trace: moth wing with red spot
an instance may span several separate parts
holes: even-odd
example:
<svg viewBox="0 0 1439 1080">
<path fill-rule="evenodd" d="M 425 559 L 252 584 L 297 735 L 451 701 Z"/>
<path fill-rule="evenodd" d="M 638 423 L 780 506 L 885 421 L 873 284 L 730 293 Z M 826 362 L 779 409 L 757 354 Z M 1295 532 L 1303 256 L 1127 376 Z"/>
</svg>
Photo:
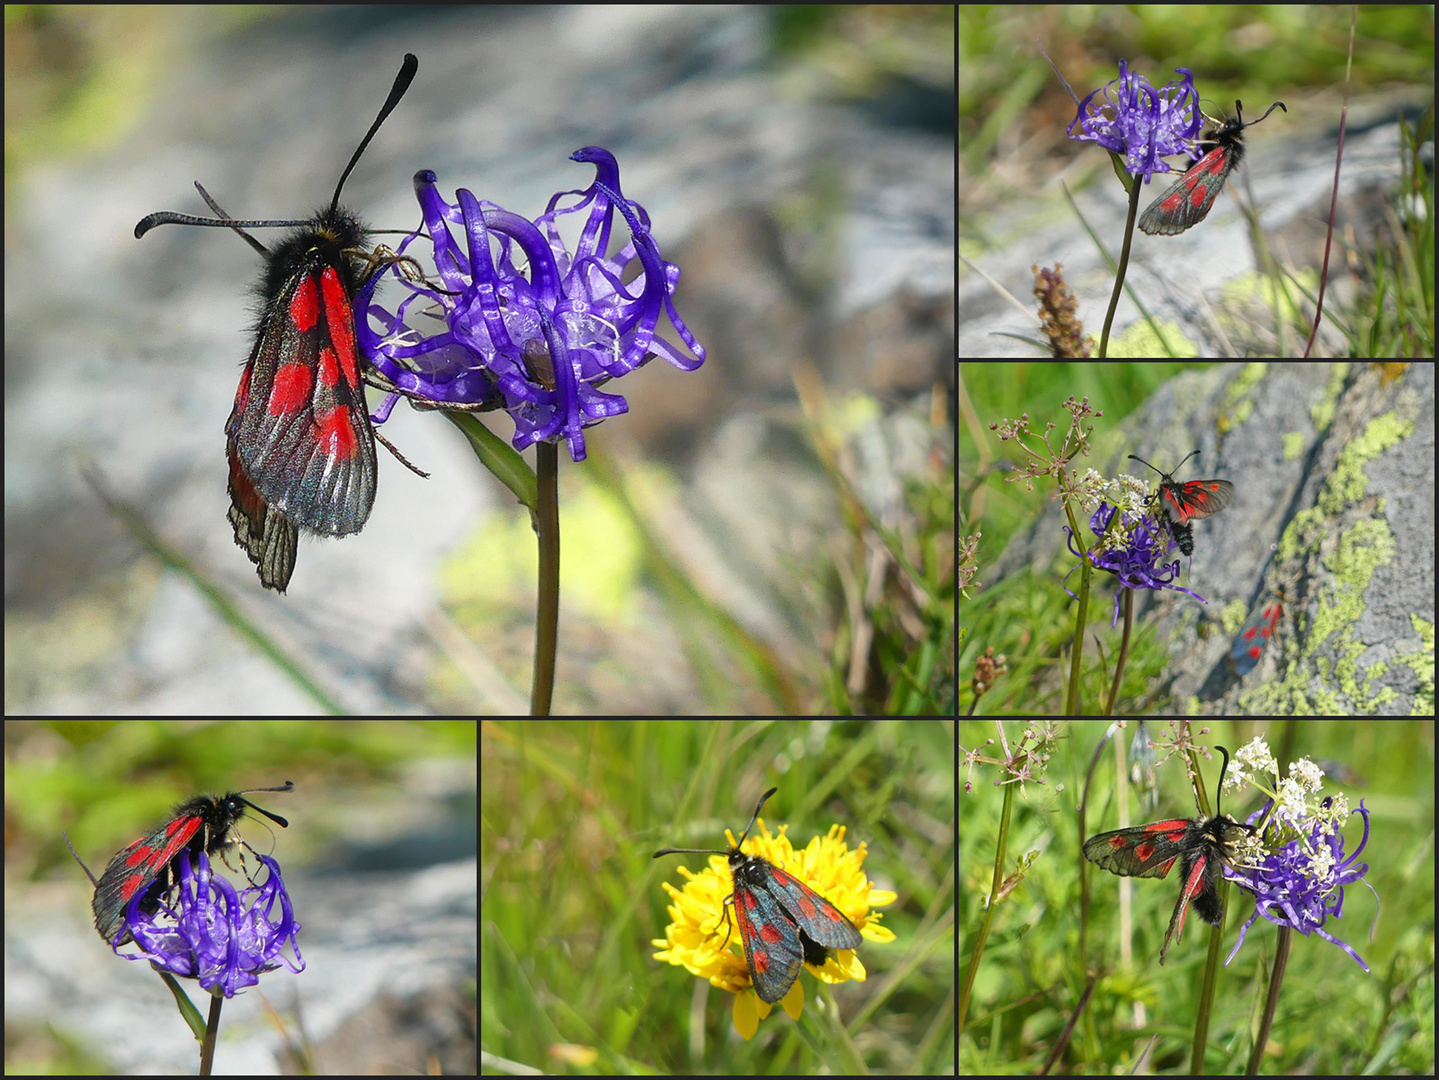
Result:
<svg viewBox="0 0 1439 1080">
<path fill-rule="evenodd" d="M 1228 145 L 1215 146 L 1189 167 L 1183 176 L 1152 202 L 1138 221 L 1141 231 L 1153 235 L 1174 235 L 1186 230 L 1204 219 L 1227 178 L 1242 156 L 1242 143 L 1233 138 Z"/>
<path fill-rule="evenodd" d="M 239 458 L 234 434 L 248 405 L 252 363 L 243 372 L 232 412 L 226 424 L 227 440 L 226 454 L 229 470 L 228 491 L 231 501 L 228 519 L 233 526 L 235 543 L 242 548 L 256 567 L 263 585 L 284 594 L 293 573 L 297 555 L 299 526 L 293 519 L 271 507 L 257 489 Z"/>
<path fill-rule="evenodd" d="M 1277 589 L 1274 594 L 1259 605 L 1249 617 L 1232 645 L 1229 660 L 1237 675 L 1243 676 L 1255 667 L 1264 649 L 1272 638 L 1283 612 L 1284 592 Z"/>
<path fill-rule="evenodd" d="M 778 867 L 770 866 L 772 887 L 770 892 L 789 913 L 800 929 L 818 944 L 832 949 L 855 949 L 862 943 L 862 936 L 852 922 L 830 902 L 793 876 Z"/>
<path fill-rule="evenodd" d="M 1243 130 L 1260 121 L 1242 122 L 1242 103 L 1236 100 L 1236 118 L 1216 123 L 1216 128 L 1198 143 L 1204 155 L 1174 184 L 1151 203 L 1139 220 L 1140 231 L 1153 235 L 1174 235 L 1185 231 L 1206 217 L 1229 176 L 1244 158 Z M 1276 106 L 1288 112 L 1283 102 L 1276 102 L 1258 119 L 1263 120 Z"/>
<path fill-rule="evenodd" d="M 783 998 L 797 979 L 803 960 L 803 951 L 799 936 L 771 892 L 736 879 L 733 900 L 733 907 L 755 993 L 762 1001 L 771 1004 Z"/>
<path fill-rule="evenodd" d="M 161 829 L 132 843 L 113 856 L 96 885 L 92 902 L 97 928 L 103 937 L 111 940 L 119 931 L 123 912 L 137 893 L 149 886 L 163 867 L 177 856 L 198 830 L 202 822 L 198 816 L 188 816 L 171 821 Z"/>
<path fill-rule="evenodd" d="M 169 866 L 186 848 L 205 822 L 198 813 L 180 813 L 175 818 L 124 848 L 112 858 L 96 884 L 92 905 L 97 931 L 108 941 L 113 941 L 122 929 L 125 911 L 138 894 L 143 894 L 139 902 L 142 911 L 154 911 L 160 895 L 169 890 L 169 883 L 160 879 L 169 873 Z"/>
<path fill-rule="evenodd" d="M 1225 508 L 1232 499 L 1234 490 L 1232 483 L 1224 480 L 1214 479 L 1161 484 L 1160 495 L 1168 517 L 1171 521 L 1181 525 L 1207 517 Z"/>
<path fill-rule="evenodd" d="M 1187 913 L 1191 903 L 1204 921 L 1218 926 L 1219 918 L 1218 898 L 1213 883 L 1217 876 L 1217 870 L 1212 867 L 1209 855 L 1204 853 L 1196 856 L 1187 868 L 1187 874 L 1170 920 L 1160 954 L 1160 964 L 1164 964 L 1170 944 L 1181 939 Z"/>
<path fill-rule="evenodd" d="M 262 533 L 274 526 L 257 512 L 253 499 L 241 506 L 234 475 L 238 467 L 270 514 L 284 515 L 291 536 L 296 525 L 323 535 L 342 536 L 360 531 L 374 502 L 377 469 L 374 437 L 367 412 L 354 334 L 351 272 L 340 246 L 346 238 L 324 239 L 312 234 L 308 251 L 292 253 L 291 269 L 266 312 L 227 427 L 231 465 L 232 520 L 240 546 L 252 550 L 235 518 L 239 509 L 253 537 L 257 520 Z M 282 250 L 276 263 L 286 261 Z"/>
<path fill-rule="evenodd" d="M 1155 878 L 1164 878 L 1182 853 L 1181 843 L 1191 825 L 1190 819 L 1177 818 L 1098 834 L 1084 841 L 1083 852 L 1086 858 L 1108 871 L 1123 876 Z"/>
</svg>

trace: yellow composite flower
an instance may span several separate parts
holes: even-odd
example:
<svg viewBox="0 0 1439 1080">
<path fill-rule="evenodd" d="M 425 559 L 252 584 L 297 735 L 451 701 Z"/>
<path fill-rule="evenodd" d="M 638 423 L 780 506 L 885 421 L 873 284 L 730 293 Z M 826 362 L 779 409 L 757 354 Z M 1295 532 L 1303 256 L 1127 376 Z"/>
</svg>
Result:
<svg viewBox="0 0 1439 1080">
<path fill-rule="evenodd" d="M 678 870 L 688 880 L 682 891 L 666 881 L 663 886 L 674 902 L 667 908 L 671 920 L 663 938 L 651 942 L 661 949 L 654 957 L 684 967 L 694 975 L 708 979 L 715 987 L 737 993 L 737 1020 L 758 1007 L 759 1016 L 768 1015 L 769 1005 L 757 999 L 731 907 L 734 885 L 727 855 L 713 854 L 706 869 L 696 874 L 683 865 Z M 741 848 L 744 854 L 760 857 L 789 873 L 829 901 L 851 921 L 865 939 L 880 942 L 893 940 L 893 935 L 879 923 L 880 914 L 870 911 L 873 906 L 892 903 L 895 893 L 874 889 L 861 869 L 867 850 L 863 843 L 851 851 L 844 841 L 845 829 L 835 824 L 824 837 L 814 837 L 803 849 L 795 850 L 783 825 L 778 835 L 771 835 L 761 817 L 756 823 L 761 831 L 746 838 Z M 822 967 L 806 964 L 812 974 L 826 982 L 864 981 L 867 972 L 854 949 L 829 949 Z M 797 1018 L 803 1003 L 803 992 L 797 977 L 782 1000 L 787 1012 Z M 727 829 L 728 848 L 734 850 L 735 840 Z"/>
</svg>

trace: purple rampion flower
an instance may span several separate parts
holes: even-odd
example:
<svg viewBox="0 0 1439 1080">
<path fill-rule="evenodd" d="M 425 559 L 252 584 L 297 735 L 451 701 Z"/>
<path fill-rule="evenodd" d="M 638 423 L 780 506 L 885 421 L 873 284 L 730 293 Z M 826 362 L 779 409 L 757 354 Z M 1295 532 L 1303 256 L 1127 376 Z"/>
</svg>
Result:
<svg viewBox="0 0 1439 1080">
<path fill-rule="evenodd" d="M 173 909 L 163 902 L 152 915 L 139 910 L 144 890 L 136 894 L 126 912 L 126 927 L 141 950 L 139 954 L 117 953 L 128 960 L 149 960 L 155 968 L 183 978 L 197 978 L 202 988 L 232 997 L 239 990 L 257 983 L 259 975 L 279 968 L 282 963 L 295 973 L 305 969 L 296 938 L 300 925 L 294 918 L 292 904 L 275 860 L 259 854 L 259 861 L 267 871 L 261 882 L 238 892 L 229 880 L 213 873 L 207 853 L 201 852 L 193 869 L 189 859 L 179 859 L 179 880 Z M 297 963 L 293 965 L 282 951 L 287 944 L 292 947 Z M 277 916 L 274 910 L 277 900 L 281 909 Z"/>
<path fill-rule="evenodd" d="M 1162 562 L 1169 550 L 1171 539 L 1163 525 L 1147 515 L 1141 516 L 1128 515 L 1114 526 L 1115 531 L 1129 525 L 1127 536 L 1116 532 L 1122 541 L 1101 550 L 1099 542 L 1090 546 L 1087 555 L 1092 565 L 1115 575 L 1120 585 L 1115 593 L 1112 626 L 1117 624 L 1121 611 L 1120 601 L 1125 589 L 1182 592 L 1207 605 L 1207 600 L 1193 591 L 1173 584 L 1180 574 L 1180 561 Z M 1090 518 L 1090 528 L 1096 537 L 1105 537 L 1117 508 L 1102 501 Z M 1069 528 L 1064 526 L 1071 552 L 1079 555 Z"/>
<path fill-rule="evenodd" d="M 1304 821 L 1288 821 L 1290 840 L 1261 859 L 1257 866 L 1225 867 L 1225 876 L 1256 895 L 1256 909 L 1241 927 L 1226 964 L 1237 955 L 1248 929 L 1262 917 L 1277 925 L 1290 927 L 1305 935 L 1316 935 L 1342 949 L 1368 973 L 1369 967 L 1348 944 L 1322 929 L 1325 920 L 1343 916 L 1344 885 L 1364 880 L 1369 865 L 1355 861 L 1369 838 L 1369 812 L 1361 801 L 1356 812 L 1363 816 L 1364 834 L 1358 846 L 1349 856 L 1344 856 L 1344 836 L 1337 830 L 1332 816 L 1317 815 Z M 1264 811 L 1260 810 L 1248 822 L 1253 825 Z"/>
<path fill-rule="evenodd" d="M 357 340 L 368 361 L 396 390 L 374 415 L 382 423 L 400 395 L 452 409 L 507 409 L 517 428 L 511 444 L 519 451 L 536 442 L 566 440 L 575 462 L 586 456 L 583 428 L 628 411 L 624 397 L 599 391 L 598 387 L 659 357 L 684 370 L 695 370 L 707 355 L 675 311 L 672 299 L 681 270 L 661 257 L 644 208 L 622 196 L 616 159 L 605 149 L 587 146 L 571 155 L 571 160 L 594 165 L 597 177 L 587 189 L 558 192 L 534 222 L 460 188 L 452 206 L 439 195 L 433 171 L 416 173 L 415 192 L 422 208 L 424 233 L 411 234 L 398 249 L 428 234 L 439 284 L 417 279 L 413 258 L 397 260 L 388 269 L 410 292 L 393 314 L 370 300 L 382 274 L 376 274 L 357 292 Z M 559 220 L 589 208 L 573 253 L 560 236 Z M 663 314 L 692 354 L 688 357 L 654 335 Z M 630 233 L 630 241 L 613 255 L 608 253 L 616 213 Z M 578 197 L 570 205 L 558 206 L 568 195 Z M 420 316 L 434 316 L 441 321 L 421 323 Z"/>
<path fill-rule="evenodd" d="M 1147 184 L 1153 172 L 1169 172 L 1173 167 L 1160 159 L 1164 156 L 1185 153 L 1196 159 L 1200 156 L 1194 141 L 1204 123 L 1190 69 L 1175 68 L 1181 77 L 1157 91 L 1144 76 L 1132 73 L 1121 59 L 1119 77 L 1088 95 L 1079 104 L 1076 117 L 1067 130 L 1072 140 L 1093 142 L 1124 157 L 1126 170 L 1133 176 L 1143 176 Z M 1094 99 L 1103 93 L 1104 98 L 1095 104 Z"/>
</svg>

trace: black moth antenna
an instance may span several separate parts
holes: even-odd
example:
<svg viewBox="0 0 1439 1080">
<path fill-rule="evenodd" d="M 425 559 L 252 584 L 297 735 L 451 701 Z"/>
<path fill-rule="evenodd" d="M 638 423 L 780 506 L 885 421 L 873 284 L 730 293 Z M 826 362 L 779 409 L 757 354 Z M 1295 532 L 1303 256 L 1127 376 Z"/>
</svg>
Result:
<svg viewBox="0 0 1439 1080">
<path fill-rule="evenodd" d="M 1226 748 L 1220 746 L 1215 747 L 1220 751 L 1223 756 L 1223 761 L 1218 784 L 1215 795 L 1215 816 L 1222 816 L 1221 804 L 1222 796 L 1222 787 L 1227 770 L 1227 766 L 1229 762 L 1229 754 Z"/>
<path fill-rule="evenodd" d="M 1230 758 L 1229 753 L 1225 747 L 1221 746 L 1214 747 L 1224 756 L 1219 781 L 1215 795 L 1215 807 L 1214 816 L 1221 819 L 1223 815 L 1221 808 L 1222 794 L 1222 787 Z M 1243 822 L 1235 821 L 1233 825 L 1246 830 L 1252 834 L 1256 831 L 1255 826 Z"/>
<path fill-rule="evenodd" d="M 1239 125 L 1243 128 L 1254 125 L 1266 118 L 1276 107 L 1280 108 L 1287 113 L 1287 106 L 1281 101 L 1277 101 L 1272 104 L 1266 112 L 1257 119 L 1244 124 L 1242 118 L 1242 103 L 1236 99 L 1236 115 Z"/>
<path fill-rule="evenodd" d="M 1175 468 L 1172 473 L 1167 473 L 1161 470 L 1133 454 L 1128 455 L 1129 458 L 1140 462 L 1163 476 L 1167 478 L 1178 472 L 1182 466 L 1189 458 L 1197 455 L 1201 452 L 1197 450 L 1187 455 Z"/>
<path fill-rule="evenodd" d="M 770 789 L 761 796 L 750 821 L 733 849 L 728 850 L 706 849 L 683 849 L 669 848 L 656 852 L 651 858 L 657 858 L 663 855 L 674 853 L 704 853 L 730 855 L 737 853 L 747 837 L 748 833 L 754 824 L 763 805 L 778 789 L 776 787 Z"/>
<path fill-rule="evenodd" d="M 283 827 L 288 828 L 288 822 L 285 818 L 265 810 L 242 798 L 243 794 L 255 792 L 275 792 L 286 793 L 295 791 L 293 781 L 286 781 L 285 786 L 281 787 L 246 789 L 236 792 L 232 792 L 231 796 L 239 802 L 276 822 Z"/>
<path fill-rule="evenodd" d="M 263 256 L 269 255 L 268 250 L 256 240 L 243 232 L 243 228 L 313 226 L 314 220 L 236 220 L 224 212 L 197 181 L 195 185 L 204 200 L 219 217 L 210 219 L 168 211 L 152 213 L 141 219 L 133 233 L 138 240 L 154 227 L 164 224 L 178 224 L 213 227 L 225 227 L 233 229 Z M 326 217 L 332 218 L 339 214 L 339 199 L 343 185 L 382 123 L 394 109 L 407 91 L 417 71 L 418 63 L 416 56 L 406 53 L 387 100 L 348 163 L 338 182 Z"/>
</svg>

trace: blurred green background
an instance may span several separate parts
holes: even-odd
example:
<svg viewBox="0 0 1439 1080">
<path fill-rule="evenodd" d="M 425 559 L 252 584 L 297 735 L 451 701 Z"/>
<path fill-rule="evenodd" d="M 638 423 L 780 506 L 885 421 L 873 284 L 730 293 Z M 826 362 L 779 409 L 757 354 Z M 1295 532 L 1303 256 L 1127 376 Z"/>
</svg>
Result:
<svg viewBox="0 0 1439 1080">
<path fill-rule="evenodd" d="M 852 1053 L 877 1073 L 946 1073 L 952 1068 L 953 725 L 945 722 L 751 722 L 613 721 L 592 723 L 486 722 L 481 749 L 481 1039 L 483 1052 L 530 1068 L 598 1073 L 809 1073 Z M 831 988 L 852 1045 L 837 1049 L 814 1014 L 820 983 L 802 973 L 806 1007 L 798 1023 L 776 1005 L 749 1043 L 734 1034 L 731 995 L 652 955 L 669 919 L 662 880 L 683 887 L 677 864 L 703 869 L 706 856 L 651 858 L 662 847 L 723 847 L 725 828 L 739 835 L 763 790 L 779 787 L 762 812 L 771 832 L 783 825 L 798 843 L 843 824 L 848 845 L 868 844 L 864 870 L 877 886 L 899 893 L 880 920 L 897 938 L 885 946 L 866 941 L 859 951 L 869 978 Z"/>
<path fill-rule="evenodd" d="M 264 826 L 280 834 L 273 845 L 287 864 L 319 860 L 335 844 L 367 837 L 371 815 L 394 814 L 394 805 L 416 799 L 413 777 L 426 761 L 462 761 L 475 755 L 475 721 L 393 721 L 359 722 L 299 720 L 185 721 L 10 721 L 6 723 L 7 886 L 18 877 L 73 877 L 76 892 L 87 894 L 76 910 L 88 911 L 89 886 L 64 845 L 62 829 L 97 877 L 113 853 L 167 817 L 172 807 L 194 795 L 296 783 L 295 792 L 256 797 L 254 802 L 292 822 L 289 831 L 245 817 L 243 834 L 263 853 L 272 848 Z"/>
</svg>

